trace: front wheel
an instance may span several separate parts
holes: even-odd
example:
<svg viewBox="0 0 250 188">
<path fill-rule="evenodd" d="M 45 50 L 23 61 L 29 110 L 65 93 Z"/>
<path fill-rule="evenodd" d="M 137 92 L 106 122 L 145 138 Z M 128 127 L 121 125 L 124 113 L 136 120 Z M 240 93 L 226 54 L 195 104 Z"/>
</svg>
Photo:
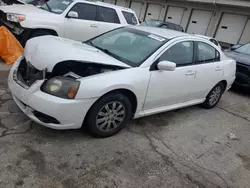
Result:
<svg viewBox="0 0 250 188">
<path fill-rule="evenodd" d="M 126 121 L 131 117 L 132 109 L 131 103 L 130 102 L 128 98 L 122 94 L 118 93 L 111 93 L 99 99 L 91 108 L 86 118 L 87 118 L 85 122 L 88 128 L 93 135 L 99 137 L 106 137 L 111 136 L 115 134 L 121 130 L 124 126 Z"/>
<path fill-rule="evenodd" d="M 208 109 L 210 109 L 216 106 L 220 99 L 224 91 L 225 87 L 223 83 L 218 83 L 209 93 L 206 98 L 205 102 L 201 105 L 205 108 Z"/>
</svg>

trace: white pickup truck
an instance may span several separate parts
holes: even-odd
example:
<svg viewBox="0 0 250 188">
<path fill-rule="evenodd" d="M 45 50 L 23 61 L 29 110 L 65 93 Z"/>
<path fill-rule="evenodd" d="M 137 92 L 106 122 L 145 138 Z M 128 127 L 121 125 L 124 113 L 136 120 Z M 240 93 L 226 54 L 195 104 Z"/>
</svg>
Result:
<svg viewBox="0 0 250 188">
<path fill-rule="evenodd" d="M 67 38 L 79 41 L 85 41 L 89 39 L 113 29 L 130 24 L 135 25 L 139 25 L 138 19 L 134 11 L 128 8 L 121 7 L 114 5 L 101 2 L 78 0 L 51 0 L 39 7 L 27 4 L 23 5 L 19 4 L 14 4 L 10 6 L 0 6 L 0 26 L 3 25 L 7 27 L 18 39 L 24 45 L 28 39 L 39 36 L 46 35 L 53 35 Z"/>
</svg>

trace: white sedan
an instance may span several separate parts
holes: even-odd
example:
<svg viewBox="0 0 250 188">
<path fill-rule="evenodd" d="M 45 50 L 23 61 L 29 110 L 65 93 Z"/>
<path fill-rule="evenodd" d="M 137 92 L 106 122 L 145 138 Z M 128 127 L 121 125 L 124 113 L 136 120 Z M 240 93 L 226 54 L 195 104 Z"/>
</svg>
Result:
<svg viewBox="0 0 250 188">
<path fill-rule="evenodd" d="M 205 39 L 208 40 L 213 43 L 221 49 L 222 49 L 222 48 L 218 41 L 214 38 L 208 36 L 200 35 L 196 35 L 198 34 L 194 35 Z"/>
<path fill-rule="evenodd" d="M 36 122 L 50 128 L 59 129 L 76 129 L 86 125 L 95 136 L 105 137 L 113 135 L 122 129 L 129 118 L 137 118 L 193 105 L 200 104 L 206 108 L 213 108 L 219 101 L 224 91 L 230 88 L 235 78 L 236 62 L 224 55 L 220 48 L 207 40 L 202 38 L 175 31 L 140 26 L 119 28 L 82 43 L 57 37 L 49 36 L 39 37 L 29 40 L 25 49 L 24 56 L 19 58 L 12 67 L 8 80 L 8 84 L 15 101 L 24 113 Z"/>
</svg>

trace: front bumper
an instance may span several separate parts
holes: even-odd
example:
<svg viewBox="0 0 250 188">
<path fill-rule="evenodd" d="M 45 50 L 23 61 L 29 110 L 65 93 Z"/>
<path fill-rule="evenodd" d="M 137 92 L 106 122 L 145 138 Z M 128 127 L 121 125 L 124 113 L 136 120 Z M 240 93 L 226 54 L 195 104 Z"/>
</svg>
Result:
<svg viewBox="0 0 250 188">
<path fill-rule="evenodd" d="M 21 59 L 18 59 L 13 66 L 10 72 L 8 79 L 8 85 L 11 92 L 14 100 L 16 103 L 25 114 L 34 121 L 40 124 L 50 128 L 57 129 L 76 129 L 81 128 L 84 119 L 89 109 L 96 100 L 97 99 L 79 99 L 69 100 L 56 97 L 48 94 L 41 91 L 40 88 L 44 80 L 39 80 L 37 81 L 27 89 L 26 89 L 21 86 L 13 79 L 13 75 L 18 67 L 20 63 Z"/>
<path fill-rule="evenodd" d="M 24 28 L 18 23 L 12 23 L 5 21 L 4 20 L 0 18 L 0 26 L 5 26 L 16 38 L 20 43 L 24 46 L 24 45 L 29 38 L 30 34 L 31 36 L 32 29 Z"/>
</svg>

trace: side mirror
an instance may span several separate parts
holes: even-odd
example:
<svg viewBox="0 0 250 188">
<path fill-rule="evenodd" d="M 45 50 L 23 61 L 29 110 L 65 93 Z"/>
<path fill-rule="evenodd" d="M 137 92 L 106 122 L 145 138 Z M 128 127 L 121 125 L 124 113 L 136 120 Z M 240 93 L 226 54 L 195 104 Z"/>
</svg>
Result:
<svg viewBox="0 0 250 188">
<path fill-rule="evenodd" d="M 158 63 L 157 66 L 159 70 L 168 71 L 174 71 L 176 68 L 176 63 L 175 63 L 168 61 L 162 61 Z"/>
<path fill-rule="evenodd" d="M 70 11 L 67 15 L 67 17 L 72 18 L 78 18 L 78 13 L 74 11 Z"/>
</svg>

